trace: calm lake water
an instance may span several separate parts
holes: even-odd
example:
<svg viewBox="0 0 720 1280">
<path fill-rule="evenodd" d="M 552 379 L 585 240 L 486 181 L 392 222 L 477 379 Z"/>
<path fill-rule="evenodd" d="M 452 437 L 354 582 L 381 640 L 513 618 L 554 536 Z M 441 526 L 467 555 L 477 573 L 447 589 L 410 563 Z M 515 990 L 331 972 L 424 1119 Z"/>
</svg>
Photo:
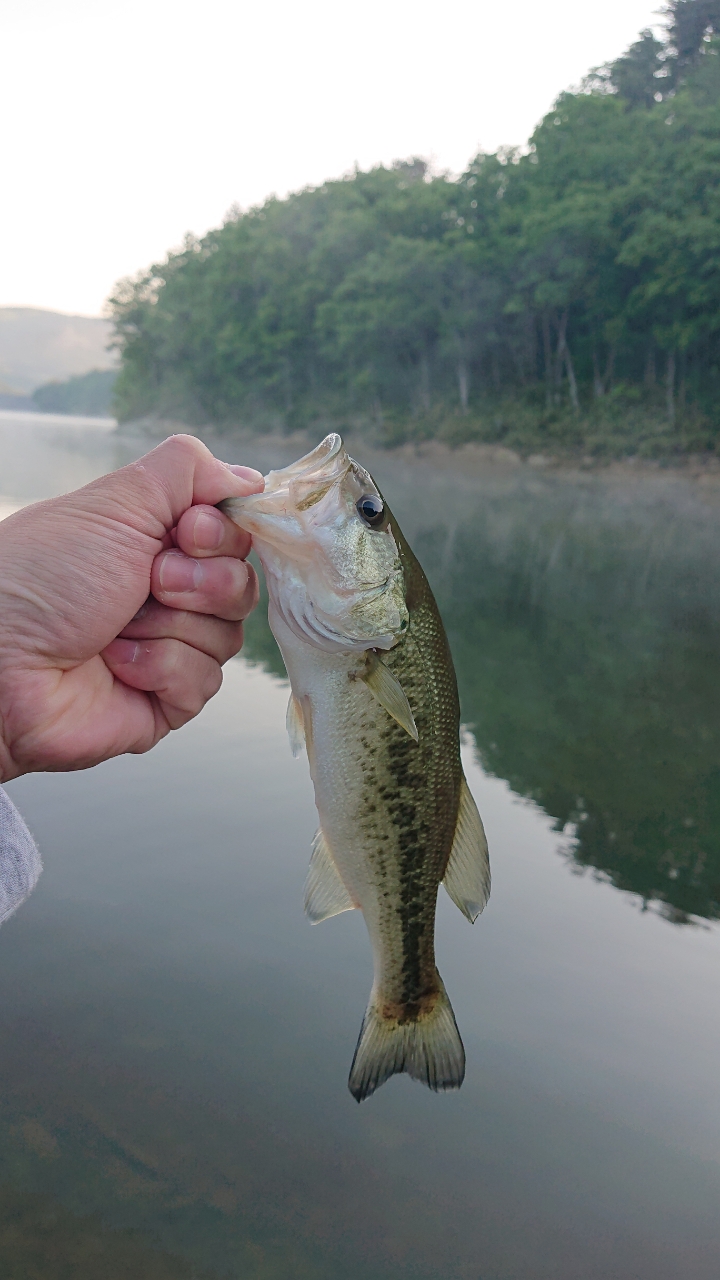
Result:
<svg viewBox="0 0 720 1280">
<path fill-rule="evenodd" d="M 125 757 L 83 774 L 23 777 L 7 788 L 38 838 L 46 868 L 35 893 L 0 932 L 0 1272 L 11 1278 L 184 1280 L 717 1280 L 720 1257 L 720 486 L 674 475 L 551 474 L 523 466 L 466 464 L 439 475 L 430 461 L 354 450 L 373 471 L 432 580 L 454 649 L 466 726 L 465 766 L 488 832 L 493 869 L 493 898 L 474 928 L 441 893 L 438 928 L 439 963 L 469 1055 L 466 1083 L 457 1095 L 437 1096 L 399 1077 L 358 1108 L 345 1084 L 372 976 L 369 949 L 359 912 L 310 928 L 302 912 L 302 888 L 316 819 L 306 759 L 292 760 L 284 728 L 287 685 L 261 610 L 249 624 L 245 656 L 228 664 L 223 689 L 198 720 L 143 758 Z M 103 426 L 0 414 L 0 512 L 83 483 L 142 451 Z M 267 469 L 297 454 L 256 442 L 225 457 Z"/>
</svg>

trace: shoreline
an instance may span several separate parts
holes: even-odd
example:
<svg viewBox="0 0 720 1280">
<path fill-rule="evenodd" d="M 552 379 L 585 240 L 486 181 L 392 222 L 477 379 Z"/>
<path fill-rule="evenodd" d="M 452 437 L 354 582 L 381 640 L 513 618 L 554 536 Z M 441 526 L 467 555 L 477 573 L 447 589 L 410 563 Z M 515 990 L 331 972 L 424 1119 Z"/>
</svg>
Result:
<svg viewBox="0 0 720 1280">
<path fill-rule="evenodd" d="M 720 484 L 720 457 L 714 454 L 695 454 L 675 455 L 654 459 L 631 455 L 615 458 L 534 452 L 526 456 L 501 444 L 470 442 L 455 445 L 436 439 L 386 445 L 373 433 L 351 428 L 344 437 L 350 448 L 357 447 L 394 459 L 430 463 L 448 473 L 457 472 L 465 476 L 500 470 L 550 474 L 629 477 L 670 475 Z M 118 424 L 114 432 L 121 438 L 147 440 L 150 447 L 172 434 L 190 434 L 202 440 L 214 452 L 241 446 L 301 455 L 319 442 L 322 426 L 316 432 L 303 429 L 287 433 L 275 432 L 262 433 L 249 428 L 240 428 L 221 432 L 211 426 L 199 427 L 176 421 L 159 419 Z"/>
<path fill-rule="evenodd" d="M 634 455 L 615 457 L 534 452 L 526 455 L 501 444 L 472 441 L 455 445 L 437 438 L 387 445 L 373 432 L 352 427 L 344 436 L 350 448 L 401 462 L 423 463 L 447 474 L 470 478 L 491 472 L 524 473 L 531 475 L 620 478 L 661 477 L 691 480 L 710 487 L 720 486 L 720 455 L 694 453 L 670 455 L 655 459 Z M 170 419 L 141 420 L 118 423 L 115 419 L 0 409 L 0 424 L 15 422 L 35 427 L 90 427 L 106 431 L 119 440 L 150 449 L 171 434 L 189 434 L 201 440 L 218 455 L 241 448 L 250 451 L 299 457 L 317 444 L 323 429 L 264 433 L 248 428 L 219 431 L 210 425 L 201 427 Z"/>
</svg>

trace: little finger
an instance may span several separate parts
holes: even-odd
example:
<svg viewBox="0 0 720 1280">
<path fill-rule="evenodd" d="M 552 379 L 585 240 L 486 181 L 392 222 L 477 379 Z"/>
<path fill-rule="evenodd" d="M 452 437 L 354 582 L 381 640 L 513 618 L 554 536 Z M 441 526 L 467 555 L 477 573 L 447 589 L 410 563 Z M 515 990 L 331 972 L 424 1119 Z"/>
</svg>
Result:
<svg viewBox="0 0 720 1280">
<path fill-rule="evenodd" d="M 161 639 L 146 641 L 116 639 L 101 653 L 105 663 L 116 677 L 128 686 L 157 695 L 173 728 L 196 716 L 205 704 L 220 688 L 222 681 L 221 668 L 215 660 L 199 650 L 176 639 Z"/>
</svg>

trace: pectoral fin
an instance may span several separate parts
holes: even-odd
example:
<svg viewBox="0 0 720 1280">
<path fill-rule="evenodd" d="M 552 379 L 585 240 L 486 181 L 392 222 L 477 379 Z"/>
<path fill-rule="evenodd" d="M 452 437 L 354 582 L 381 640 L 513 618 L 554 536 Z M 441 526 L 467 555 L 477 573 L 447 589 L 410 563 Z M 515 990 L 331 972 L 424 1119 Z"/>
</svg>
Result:
<svg viewBox="0 0 720 1280">
<path fill-rule="evenodd" d="M 487 843 L 481 819 L 464 776 L 461 783 L 460 801 L 454 841 L 443 882 L 450 897 L 472 923 L 482 911 L 490 895 L 491 877 Z"/>
<path fill-rule="evenodd" d="M 341 878 L 334 860 L 321 830 L 318 830 L 313 840 L 312 853 L 305 886 L 304 910 L 313 925 L 323 920 L 346 911 L 355 909 L 356 905 L 352 900 Z"/>
<path fill-rule="evenodd" d="M 305 746 L 305 730 L 303 713 L 301 705 L 292 692 L 287 706 L 286 722 L 287 730 L 293 757 L 298 757 Z"/>
<path fill-rule="evenodd" d="M 369 652 L 367 658 L 366 669 L 360 676 L 375 697 L 392 718 L 396 720 L 417 743 L 418 733 L 408 699 L 398 680 L 375 652 Z"/>
</svg>

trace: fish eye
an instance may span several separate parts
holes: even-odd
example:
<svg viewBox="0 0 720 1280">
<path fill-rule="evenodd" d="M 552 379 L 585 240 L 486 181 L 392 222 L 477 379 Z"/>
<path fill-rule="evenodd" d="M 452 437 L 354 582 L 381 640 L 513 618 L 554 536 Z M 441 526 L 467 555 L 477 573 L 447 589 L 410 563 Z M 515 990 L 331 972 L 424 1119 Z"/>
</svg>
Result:
<svg viewBox="0 0 720 1280">
<path fill-rule="evenodd" d="M 370 528 L 377 529 L 382 524 L 385 514 L 385 509 L 381 500 L 376 495 L 365 495 L 356 503 L 356 508 L 361 518 Z"/>
</svg>

